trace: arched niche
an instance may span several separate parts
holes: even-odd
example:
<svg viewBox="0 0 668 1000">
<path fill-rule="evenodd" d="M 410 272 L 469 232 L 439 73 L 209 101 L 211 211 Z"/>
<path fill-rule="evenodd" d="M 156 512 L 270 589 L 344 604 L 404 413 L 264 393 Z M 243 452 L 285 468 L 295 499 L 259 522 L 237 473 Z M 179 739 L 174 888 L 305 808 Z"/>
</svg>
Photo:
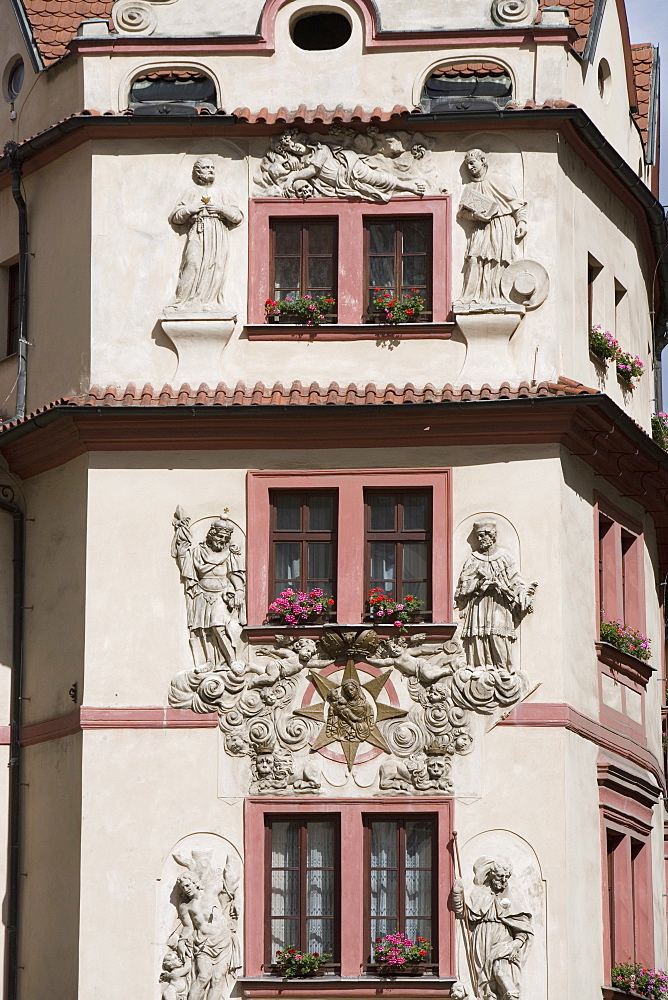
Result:
<svg viewBox="0 0 668 1000">
<path fill-rule="evenodd" d="M 275 25 L 276 17 L 280 10 L 286 6 L 290 5 L 290 16 L 291 20 L 297 15 L 320 11 L 336 11 L 339 7 L 326 3 L 320 3 L 307 0 L 266 0 L 258 24 L 258 32 L 263 38 L 269 48 L 273 48 L 275 44 Z M 365 44 L 370 44 L 380 26 L 380 16 L 374 0 L 345 0 L 344 6 L 356 13 L 363 23 L 364 39 Z"/>
<path fill-rule="evenodd" d="M 502 109 L 512 101 L 515 88 L 514 76 L 509 66 L 501 61 L 489 59 L 481 60 L 479 56 L 454 60 L 434 62 L 416 83 L 413 96 L 414 103 L 424 111 L 434 113 L 442 112 Z"/>
</svg>

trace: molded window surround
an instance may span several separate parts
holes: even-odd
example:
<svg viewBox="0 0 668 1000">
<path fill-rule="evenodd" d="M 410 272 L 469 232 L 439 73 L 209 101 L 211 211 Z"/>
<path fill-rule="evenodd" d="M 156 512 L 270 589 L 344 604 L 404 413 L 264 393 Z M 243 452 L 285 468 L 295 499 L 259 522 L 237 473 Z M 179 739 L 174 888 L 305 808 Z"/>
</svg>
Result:
<svg viewBox="0 0 668 1000">
<path fill-rule="evenodd" d="M 420 470 L 256 471 L 248 472 L 248 622 L 251 627 L 264 622 L 270 600 L 270 566 L 271 492 L 282 490 L 322 490 L 336 493 L 338 504 L 338 525 L 336 618 L 338 622 L 349 624 L 362 621 L 366 596 L 366 557 L 365 490 L 429 490 L 431 494 L 432 529 L 430 565 L 432 622 L 447 623 L 452 615 L 451 495 L 450 469 Z"/>
<path fill-rule="evenodd" d="M 368 890 L 368 868 L 365 858 L 365 826 L 370 819 L 425 818 L 434 821 L 436 857 L 433 873 L 440 895 L 438 928 L 433 942 L 438 956 L 438 976 L 453 975 L 455 962 L 454 936 L 455 932 L 454 918 L 447 906 L 447 900 L 454 877 L 452 857 L 449 847 L 452 834 L 452 802 L 441 797 L 426 797 L 416 800 L 330 799 L 325 802 L 294 798 L 270 799 L 265 797 L 245 799 L 245 977 L 260 977 L 265 959 L 265 940 L 267 900 L 266 881 L 266 830 L 276 818 L 328 818 L 340 824 L 340 856 L 338 861 L 340 893 L 340 976 L 358 977 L 366 964 L 368 948 Z M 378 985 L 370 982 L 368 992 L 359 980 L 356 987 L 361 995 L 377 995 Z M 242 982 L 244 995 L 252 995 L 254 990 Z M 263 995 L 272 982 L 265 980 L 262 986 Z M 428 976 L 424 981 L 425 993 L 430 993 Z"/>
<path fill-rule="evenodd" d="M 651 849 L 652 809 L 660 790 L 624 771 L 622 765 L 601 756 L 598 763 L 599 798 L 601 821 L 604 966 L 606 983 L 610 982 L 611 967 L 621 962 L 636 961 L 650 968 L 654 963 L 654 946 Z"/>
<path fill-rule="evenodd" d="M 642 527 L 600 495 L 596 495 L 594 510 L 597 610 L 596 631 L 597 636 L 601 613 L 606 621 L 618 619 L 635 629 L 645 632 L 644 547 Z M 599 668 L 600 721 L 644 743 L 645 739 L 645 690 L 654 670 L 651 666 L 604 643 L 596 642 Z M 654 657 L 660 657 L 660 650 L 654 649 Z"/>
<path fill-rule="evenodd" d="M 430 219 L 432 226 L 432 263 L 430 281 L 433 292 L 433 322 L 403 325 L 399 328 L 391 327 L 400 335 L 427 337 L 432 336 L 449 337 L 452 324 L 448 322 L 451 306 L 451 282 L 449 248 L 451 200 L 448 195 L 419 198 L 397 197 L 382 205 L 329 198 L 281 201 L 275 198 L 252 199 L 249 204 L 249 279 L 248 318 L 250 339 L 285 339 L 294 337 L 294 329 L 265 324 L 264 303 L 273 294 L 271 248 L 272 223 L 281 220 L 301 220 L 336 219 L 338 227 L 337 325 L 304 329 L 309 335 L 331 339 L 379 339 L 379 327 L 367 323 L 368 291 L 365 285 L 365 222 L 395 219 L 408 216 Z M 261 325 L 261 330 L 253 329 L 253 325 Z"/>
</svg>

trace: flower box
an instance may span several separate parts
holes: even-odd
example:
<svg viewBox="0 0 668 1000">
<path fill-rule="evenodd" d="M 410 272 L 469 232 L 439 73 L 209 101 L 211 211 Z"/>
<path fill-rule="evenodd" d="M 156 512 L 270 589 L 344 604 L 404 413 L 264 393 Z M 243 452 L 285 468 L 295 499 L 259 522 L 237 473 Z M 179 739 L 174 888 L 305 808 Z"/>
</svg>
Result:
<svg viewBox="0 0 668 1000">
<path fill-rule="evenodd" d="M 420 977 L 424 975 L 426 970 L 424 965 L 420 964 L 411 964 L 407 963 L 402 966 L 390 965 L 369 965 L 368 972 L 381 978 L 414 977 Z"/>
<path fill-rule="evenodd" d="M 602 992 L 603 1000 L 637 1000 L 638 997 L 642 1000 L 639 994 L 624 991 L 615 987 L 603 987 Z"/>
</svg>

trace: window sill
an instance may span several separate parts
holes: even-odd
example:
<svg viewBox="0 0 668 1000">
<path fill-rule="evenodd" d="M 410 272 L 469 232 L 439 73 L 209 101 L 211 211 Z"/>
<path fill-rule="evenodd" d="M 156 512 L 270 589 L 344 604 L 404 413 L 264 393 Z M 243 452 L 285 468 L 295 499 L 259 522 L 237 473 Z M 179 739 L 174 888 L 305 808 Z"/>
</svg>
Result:
<svg viewBox="0 0 668 1000">
<path fill-rule="evenodd" d="M 253 341 L 345 341 L 385 341 L 451 339 L 454 322 L 424 322 L 426 323 L 386 324 L 323 324 L 319 326 L 310 327 L 300 324 L 247 324 L 245 328 L 248 340 Z"/>
<path fill-rule="evenodd" d="M 603 1000 L 628 1000 L 639 998 L 641 995 L 634 993 L 624 991 L 615 987 L 603 987 L 602 992 Z"/>
<path fill-rule="evenodd" d="M 349 993 L 362 997 L 376 997 L 380 995 L 419 995 L 441 994 L 446 991 L 445 995 L 449 997 L 451 987 L 456 981 L 456 977 L 445 977 L 426 975 L 415 977 L 382 978 L 369 974 L 351 977 L 343 977 L 332 974 L 326 974 L 320 977 L 283 979 L 269 974 L 255 977 L 241 977 L 237 979 L 243 997 L 258 998 L 286 993 L 291 995 L 334 994 Z"/>
<path fill-rule="evenodd" d="M 316 638 L 324 632 L 354 631 L 359 633 L 372 629 L 381 636 L 411 635 L 426 633 L 428 641 L 441 642 L 451 639 L 457 627 L 456 623 L 437 623 L 425 622 L 406 625 L 406 632 L 400 632 L 390 624 L 364 623 L 346 623 L 328 622 L 322 624 L 294 626 L 275 624 L 245 626 L 244 633 L 246 640 L 251 644 L 265 643 L 277 636 L 311 637 Z"/>
<path fill-rule="evenodd" d="M 599 642 L 595 643 L 598 661 L 633 681 L 645 688 L 656 669 L 647 662 L 625 652 L 606 642 Z"/>
</svg>

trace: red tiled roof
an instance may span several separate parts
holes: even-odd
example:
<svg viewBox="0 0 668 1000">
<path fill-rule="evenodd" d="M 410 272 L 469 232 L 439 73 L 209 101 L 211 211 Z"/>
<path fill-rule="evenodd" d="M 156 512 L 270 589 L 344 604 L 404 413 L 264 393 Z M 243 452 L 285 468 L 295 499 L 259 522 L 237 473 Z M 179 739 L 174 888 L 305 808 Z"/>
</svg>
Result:
<svg viewBox="0 0 668 1000">
<path fill-rule="evenodd" d="M 451 64 L 438 68 L 432 72 L 431 76 L 443 76 L 447 77 L 462 76 L 497 76 L 507 74 L 507 69 L 496 62 L 476 62 L 464 61 Z"/>
<path fill-rule="evenodd" d="M 168 81 L 179 80 L 202 80 L 207 78 L 203 72 L 194 70 L 189 70 L 167 69 L 143 73 L 135 78 L 135 82 L 150 80 L 164 80 Z"/>
<path fill-rule="evenodd" d="M 113 386 L 102 388 L 94 386 L 86 393 L 59 399 L 36 410 L 24 418 L 8 420 L 0 424 L 0 434 L 58 406 L 84 407 L 165 406 L 230 406 L 356 405 L 467 402 L 527 398 L 599 394 L 597 390 L 561 376 L 557 382 L 543 382 L 533 385 L 524 381 L 514 388 L 505 382 L 495 389 L 486 384 L 479 388 L 465 386 L 457 390 L 449 383 L 438 389 L 431 384 L 418 389 L 411 383 L 398 387 L 392 384 L 379 388 L 375 384 L 339 386 L 336 382 L 324 387 L 315 382 L 305 386 L 297 380 L 287 387 L 280 383 L 269 386 L 259 383 L 249 386 L 240 382 L 233 388 L 221 382 L 214 389 L 203 383 L 196 389 L 187 384 L 176 387 L 166 385 L 156 391 L 149 383 L 139 388 L 132 382 L 124 388 Z"/>
<path fill-rule="evenodd" d="M 592 18 L 595 0 L 561 0 L 561 5 L 566 6 L 569 12 L 569 22 L 577 29 L 579 36 L 578 40 L 574 44 L 574 48 L 581 53 L 584 49 Z M 553 0 L 540 0 L 539 9 L 555 5 Z"/>
<path fill-rule="evenodd" d="M 113 0 L 22 0 L 28 18 L 31 25 L 34 37 L 45 64 L 48 66 L 66 54 L 69 41 L 76 35 L 78 27 L 82 21 L 98 17 L 106 19 L 110 18 Z"/>
<path fill-rule="evenodd" d="M 347 122 L 356 121 L 364 122 L 377 120 L 382 121 L 388 121 L 392 118 L 408 114 L 410 109 L 397 105 L 390 111 L 385 111 L 380 108 L 376 108 L 371 111 L 366 111 L 359 105 L 352 110 L 347 110 L 341 104 L 331 111 L 320 105 L 311 111 L 306 105 L 300 105 L 296 110 L 289 110 L 283 107 L 274 112 L 270 112 L 266 107 L 254 113 L 247 107 L 233 109 L 231 113 L 240 120 L 249 123 L 273 124 L 278 123 L 292 123 L 296 121 L 302 121 L 306 123 L 320 123 L 327 124 L 339 121 Z"/>
<path fill-rule="evenodd" d="M 637 97 L 637 111 L 632 114 L 639 129 L 645 146 L 647 145 L 649 125 L 649 119 L 652 79 L 652 75 L 654 67 L 654 48 L 652 44 L 636 44 L 631 46 L 633 66 Z"/>
</svg>

